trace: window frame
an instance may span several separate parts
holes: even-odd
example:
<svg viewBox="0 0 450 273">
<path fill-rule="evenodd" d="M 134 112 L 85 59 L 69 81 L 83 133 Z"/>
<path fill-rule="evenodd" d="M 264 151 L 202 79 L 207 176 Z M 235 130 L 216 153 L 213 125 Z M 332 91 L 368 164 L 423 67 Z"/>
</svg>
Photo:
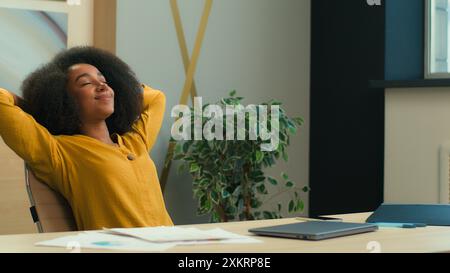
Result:
<svg viewBox="0 0 450 273">
<path fill-rule="evenodd" d="M 439 79 L 450 78 L 450 71 L 445 73 L 439 72 L 431 72 L 432 64 L 432 49 L 433 51 L 432 42 L 432 4 L 432 0 L 425 0 L 425 51 L 424 58 L 425 56 L 424 65 L 425 63 L 424 72 L 424 79 Z"/>
</svg>

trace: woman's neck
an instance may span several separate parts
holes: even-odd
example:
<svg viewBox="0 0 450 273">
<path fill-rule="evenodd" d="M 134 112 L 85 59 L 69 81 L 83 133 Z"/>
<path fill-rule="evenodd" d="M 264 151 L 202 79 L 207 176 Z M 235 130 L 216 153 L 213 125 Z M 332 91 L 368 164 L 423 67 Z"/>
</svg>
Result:
<svg viewBox="0 0 450 273">
<path fill-rule="evenodd" d="M 103 122 L 93 123 L 86 123 L 82 124 L 80 130 L 83 135 L 91 137 L 100 141 L 106 144 L 112 145 L 116 145 L 115 144 L 111 138 L 108 128 L 105 121 L 101 121 Z"/>
</svg>

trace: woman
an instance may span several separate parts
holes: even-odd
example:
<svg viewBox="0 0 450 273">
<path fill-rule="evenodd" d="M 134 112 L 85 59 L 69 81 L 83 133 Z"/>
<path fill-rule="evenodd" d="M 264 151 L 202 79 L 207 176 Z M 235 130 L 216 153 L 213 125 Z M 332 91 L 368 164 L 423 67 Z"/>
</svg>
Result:
<svg viewBox="0 0 450 273">
<path fill-rule="evenodd" d="M 91 47 L 76 47 L 60 53 L 49 63 L 29 75 L 22 85 L 23 100 L 0 88 L 0 134 L 7 145 L 26 161 L 37 178 L 62 194 L 70 204 L 79 230 L 84 230 L 119 227 L 168 226 L 173 224 L 166 210 L 155 166 L 149 155 L 162 123 L 165 106 L 165 97 L 163 93 L 144 85 L 140 85 L 135 75 L 125 63 L 115 56 L 105 51 Z"/>
</svg>

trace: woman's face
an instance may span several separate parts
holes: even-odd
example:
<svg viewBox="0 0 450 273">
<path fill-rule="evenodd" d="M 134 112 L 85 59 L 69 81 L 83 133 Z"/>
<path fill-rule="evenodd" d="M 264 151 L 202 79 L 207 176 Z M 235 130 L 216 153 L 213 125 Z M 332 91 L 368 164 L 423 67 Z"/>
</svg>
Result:
<svg viewBox="0 0 450 273">
<path fill-rule="evenodd" d="M 94 123 L 106 120 L 110 115 L 114 113 L 114 90 L 108 86 L 107 80 L 97 68 L 89 64 L 77 64 L 70 67 L 68 73 L 68 80 L 69 78 L 68 87 L 69 93 L 74 97 L 78 105 L 80 113 L 79 112 L 81 123 Z"/>
</svg>

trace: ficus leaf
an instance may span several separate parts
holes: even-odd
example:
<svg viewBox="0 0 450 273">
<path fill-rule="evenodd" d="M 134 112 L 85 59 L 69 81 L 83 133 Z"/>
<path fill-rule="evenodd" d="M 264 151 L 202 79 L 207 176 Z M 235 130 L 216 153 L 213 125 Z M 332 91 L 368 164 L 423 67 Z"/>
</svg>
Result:
<svg viewBox="0 0 450 273">
<path fill-rule="evenodd" d="M 290 133 L 292 134 L 296 134 L 297 130 L 298 129 L 294 126 L 289 126 Z"/>
<path fill-rule="evenodd" d="M 216 191 L 212 190 L 210 193 L 210 197 L 212 202 L 216 204 L 219 204 L 219 195 Z"/>
<path fill-rule="evenodd" d="M 265 180 L 265 177 L 263 176 L 259 176 L 261 177 L 256 177 L 254 180 L 254 182 L 259 183 L 257 182 L 261 182 Z"/>
<path fill-rule="evenodd" d="M 191 163 L 190 168 L 190 172 L 192 173 L 197 171 L 201 168 L 200 167 L 197 163 Z"/>
<path fill-rule="evenodd" d="M 263 194 L 266 192 L 266 189 L 264 184 L 262 184 L 256 187 L 258 192 L 258 193 Z"/>
<path fill-rule="evenodd" d="M 291 188 L 295 185 L 294 184 L 292 181 L 287 181 L 286 186 L 286 187 Z"/>
<path fill-rule="evenodd" d="M 264 218 L 267 219 L 272 219 L 273 218 L 272 213 L 268 211 L 264 211 L 263 214 Z"/>
<path fill-rule="evenodd" d="M 287 162 L 289 158 L 287 153 L 283 150 L 282 153 L 282 157 L 285 162 Z"/>
<path fill-rule="evenodd" d="M 299 117 L 295 117 L 292 119 L 297 125 L 301 126 L 303 123 L 303 119 Z"/>
<path fill-rule="evenodd" d="M 235 189 L 232 194 L 234 197 L 238 197 L 241 193 L 241 185 L 238 185 Z"/>
<path fill-rule="evenodd" d="M 185 142 L 183 145 L 182 149 L 183 153 L 187 153 L 189 149 L 190 145 L 190 143 L 189 142 Z"/>
<path fill-rule="evenodd" d="M 201 196 L 199 200 L 200 206 L 201 207 L 205 207 L 207 201 L 207 197 L 208 196 L 204 195 L 202 196 Z"/>
<path fill-rule="evenodd" d="M 292 199 L 289 203 L 289 205 L 288 209 L 289 213 L 293 212 L 295 205 L 294 201 Z"/>
<path fill-rule="evenodd" d="M 297 200 L 296 212 L 297 211 L 303 211 L 304 207 L 304 205 L 303 201 L 299 200 Z"/>
<path fill-rule="evenodd" d="M 178 154 L 182 152 L 182 145 L 178 144 L 175 146 L 175 151 L 174 149 L 175 154 Z"/>
<path fill-rule="evenodd" d="M 222 191 L 222 198 L 225 199 L 231 196 L 230 193 L 225 189 L 227 188 L 223 188 Z"/>
<path fill-rule="evenodd" d="M 256 154 L 256 161 L 257 163 L 261 163 L 264 157 L 264 155 L 262 151 L 258 150 L 257 150 L 255 154 Z"/>
<path fill-rule="evenodd" d="M 271 184 L 275 186 L 278 185 L 278 181 L 275 179 L 269 176 L 268 179 L 268 180 Z"/>
</svg>

